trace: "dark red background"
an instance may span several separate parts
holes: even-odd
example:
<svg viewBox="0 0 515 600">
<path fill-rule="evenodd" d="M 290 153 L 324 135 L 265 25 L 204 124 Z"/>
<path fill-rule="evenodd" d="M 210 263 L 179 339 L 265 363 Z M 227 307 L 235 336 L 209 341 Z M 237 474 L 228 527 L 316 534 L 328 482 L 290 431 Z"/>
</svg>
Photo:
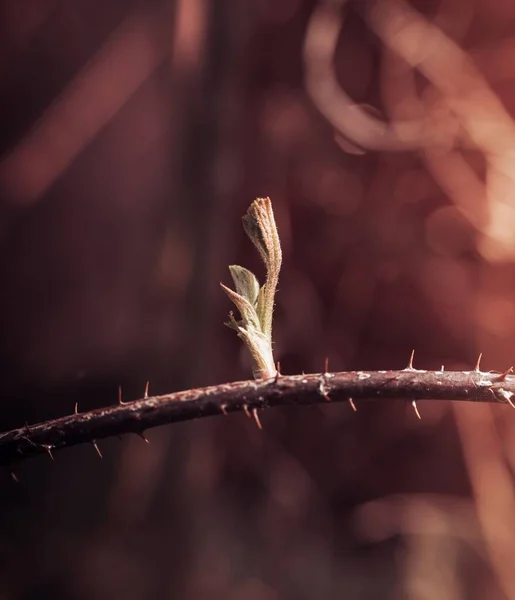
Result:
<svg viewBox="0 0 515 600">
<path fill-rule="evenodd" d="M 332 370 L 401 368 L 414 348 L 418 368 L 472 369 L 480 350 L 484 353 L 483 369 L 505 369 L 513 360 L 515 324 L 513 259 L 493 262 L 479 252 L 478 234 L 430 174 L 421 151 L 347 153 L 337 142 L 331 125 L 315 108 L 304 86 L 303 42 L 316 3 L 299 0 L 42 1 L 35 3 L 6 1 L 1 4 L 0 33 L 0 321 L 1 429 L 48 418 L 116 402 L 119 383 L 127 400 L 141 396 L 147 379 L 154 394 L 251 377 L 249 362 L 233 332 L 222 325 L 231 307 L 218 282 L 229 283 L 228 264 L 242 264 L 265 275 L 241 225 L 241 217 L 255 196 L 271 196 L 285 253 L 275 318 L 275 353 L 285 373 L 321 371 L 327 355 Z M 7 598 L 124 598 L 258 599 L 515 598 L 515 584 L 505 575 L 515 542 L 511 472 L 515 459 L 511 409 L 421 402 L 422 422 L 404 402 L 361 403 L 355 415 L 346 404 L 262 413 L 263 432 L 242 414 L 171 426 L 149 432 L 150 447 L 134 436 L 101 442 L 102 462 L 91 447 L 79 447 L 18 465 L 19 486 L 6 474 L 0 482 L 0 596 Z M 445 30 L 475 62 L 509 113 L 515 109 L 515 8 L 505 0 L 417 2 L 415 7 Z M 350 3 L 335 58 L 338 81 L 357 103 L 373 105 L 388 120 L 386 50 L 367 24 L 367 2 Z M 467 158 L 482 177 L 485 157 L 470 150 Z M 421 78 L 421 91 L 432 85 Z"/>
</svg>

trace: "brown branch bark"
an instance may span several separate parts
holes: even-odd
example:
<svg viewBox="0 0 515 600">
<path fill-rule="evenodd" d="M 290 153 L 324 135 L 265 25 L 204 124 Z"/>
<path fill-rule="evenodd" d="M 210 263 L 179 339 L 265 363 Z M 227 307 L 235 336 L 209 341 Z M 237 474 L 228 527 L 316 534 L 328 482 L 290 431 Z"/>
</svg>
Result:
<svg viewBox="0 0 515 600">
<path fill-rule="evenodd" d="M 240 411 L 246 412 L 281 406 L 297 406 L 318 404 L 330 401 L 343 401 L 365 399 L 403 399 L 411 401 L 422 399 L 507 403 L 515 407 L 511 400 L 515 395 L 515 377 L 504 373 L 474 371 L 422 371 L 409 367 L 401 371 L 361 371 L 290 376 L 278 376 L 272 379 L 235 382 L 141 399 L 83 413 L 79 413 L 6 432 L 0 435 L 0 465 L 8 466 L 19 460 L 47 452 L 52 456 L 52 451 L 83 443 L 93 443 L 102 438 L 129 433 L 143 434 L 146 429 L 170 423 Z"/>
</svg>

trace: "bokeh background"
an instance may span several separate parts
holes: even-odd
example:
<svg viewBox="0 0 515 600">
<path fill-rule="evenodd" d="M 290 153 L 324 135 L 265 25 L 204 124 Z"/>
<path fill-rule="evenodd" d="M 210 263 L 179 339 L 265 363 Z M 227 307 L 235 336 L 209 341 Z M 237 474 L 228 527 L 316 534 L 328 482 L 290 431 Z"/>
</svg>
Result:
<svg viewBox="0 0 515 600">
<path fill-rule="evenodd" d="M 515 4 L 508 0 L 350 0 L 346 2 L 302 0 L 43 0 L 33 3 L 3 0 L 0 21 L 0 389 L 2 430 L 48 418 L 115 403 L 119 384 L 126 400 L 141 398 L 147 379 L 154 394 L 250 377 L 250 364 L 234 334 L 222 325 L 231 306 L 218 284 L 229 283 L 228 264 L 242 264 L 264 275 L 240 219 L 255 196 L 271 196 L 283 244 L 284 260 L 275 319 L 275 352 L 284 373 L 321 371 L 327 355 L 332 370 L 402 368 L 413 347 L 418 368 L 471 369 L 482 351 L 484 369 L 504 370 L 514 362 L 515 305 Z M 5 473 L 0 480 L 0 599 L 164 599 L 219 600 L 336 599 L 491 600 L 515 598 L 515 444 L 515 417 L 510 408 L 420 401 L 421 422 L 405 402 L 359 403 L 355 414 L 345 404 L 262 413 L 263 432 L 242 414 L 179 424 L 148 432 L 150 446 L 133 436 L 99 442 L 103 460 L 87 445 L 17 465 L 18 485 Z"/>
</svg>

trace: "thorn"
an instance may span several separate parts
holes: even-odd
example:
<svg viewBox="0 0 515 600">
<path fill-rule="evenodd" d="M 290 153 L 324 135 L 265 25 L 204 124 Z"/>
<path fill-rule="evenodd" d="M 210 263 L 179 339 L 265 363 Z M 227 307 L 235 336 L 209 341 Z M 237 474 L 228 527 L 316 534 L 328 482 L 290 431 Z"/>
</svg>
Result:
<svg viewBox="0 0 515 600">
<path fill-rule="evenodd" d="M 243 409 L 245 413 L 248 418 L 251 418 L 251 413 L 247 404 L 244 404 L 243 407 Z"/>
<path fill-rule="evenodd" d="M 507 376 L 513 372 L 513 367 L 511 367 L 504 372 L 496 377 L 496 381 L 505 381 Z"/>
<path fill-rule="evenodd" d="M 15 482 L 19 484 L 20 482 L 15 472 L 11 470 L 9 473 L 11 477 Z"/>
<path fill-rule="evenodd" d="M 120 405 L 124 404 L 124 403 L 122 399 L 122 387 L 120 384 L 118 387 L 118 405 Z"/>
<path fill-rule="evenodd" d="M 252 416 L 258 428 L 258 429 L 262 430 L 263 428 L 259 417 L 258 412 L 256 408 L 252 409 Z"/>
<path fill-rule="evenodd" d="M 147 381 L 145 387 L 144 395 L 144 399 L 146 399 L 148 398 L 149 386 L 149 381 Z"/>
<path fill-rule="evenodd" d="M 325 383 L 323 377 L 320 381 L 319 386 L 319 391 L 326 401 L 330 402 L 331 400 L 329 396 L 325 387 Z"/>
<path fill-rule="evenodd" d="M 75 402 L 74 409 L 74 414 L 78 414 L 79 410 L 78 412 L 78 402 Z"/>
<path fill-rule="evenodd" d="M 102 454 L 97 444 L 96 440 L 93 440 L 92 443 L 97 453 L 101 459 L 103 458 Z"/>
<path fill-rule="evenodd" d="M 414 354 L 415 350 L 413 349 L 411 353 L 407 367 L 406 366 L 405 370 L 413 370 L 413 364 Z"/>
<path fill-rule="evenodd" d="M 441 372 L 444 372 L 444 365 L 442 365 L 441 368 Z"/>
<path fill-rule="evenodd" d="M 29 426 L 27 421 L 26 423 L 25 421 L 24 427 L 25 433 L 28 435 L 30 435 L 31 431 Z"/>
<path fill-rule="evenodd" d="M 143 432 L 138 432 L 137 434 L 145 443 L 150 444 L 150 443 L 149 439 L 145 436 Z"/>
<path fill-rule="evenodd" d="M 326 356 L 325 358 L 324 367 L 324 374 L 325 374 L 329 372 L 329 357 Z"/>
<path fill-rule="evenodd" d="M 480 353 L 477 360 L 476 365 L 474 369 L 475 372 L 480 372 L 480 364 L 482 357 L 482 353 Z"/>
<path fill-rule="evenodd" d="M 515 408 L 515 404 L 513 403 L 511 399 L 515 394 L 512 393 L 507 391 L 502 388 L 501 387 L 498 391 L 499 395 L 513 408 Z M 495 398 L 495 393 L 494 396 Z"/>
<path fill-rule="evenodd" d="M 416 400 L 412 400 L 412 402 L 411 403 L 416 415 L 417 415 L 418 419 L 422 420 L 421 419 L 421 416 L 417 406 Z"/>
<path fill-rule="evenodd" d="M 348 400 L 349 404 L 354 412 L 357 412 L 357 409 L 351 396 L 350 398 L 349 396 Z"/>
<path fill-rule="evenodd" d="M 280 368 L 281 366 L 279 361 L 278 360 L 276 367 L 276 373 L 274 379 L 274 383 L 277 383 L 281 375 Z"/>
<path fill-rule="evenodd" d="M 227 408 L 228 405 L 226 403 L 222 403 L 224 404 L 221 404 L 220 409 L 223 415 L 226 416 L 228 415 Z"/>
<path fill-rule="evenodd" d="M 50 445 L 42 445 L 42 446 L 45 450 L 49 456 L 54 462 L 55 460 L 55 459 L 52 453 L 52 446 Z"/>
</svg>

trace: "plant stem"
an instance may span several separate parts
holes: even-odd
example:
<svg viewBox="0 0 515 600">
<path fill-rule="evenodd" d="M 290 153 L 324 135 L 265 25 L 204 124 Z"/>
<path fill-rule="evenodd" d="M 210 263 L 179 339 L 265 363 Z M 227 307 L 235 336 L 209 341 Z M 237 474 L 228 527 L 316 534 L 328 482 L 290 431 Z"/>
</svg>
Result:
<svg viewBox="0 0 515 600">
<path fill-rule="evenodd" d="M 362 399 L 386 400 L 390 399 L 421 400 L 456 400 L 511 404 L 515 393 L 515 376 L 479 371 L 422 371 L 409 367 L 401 371 L 361 371 L 290 376 L 278 376 L 274 378 L 228 383 L 142 399 L 84 413 L 78 413 L 0 434 L 0 465 L 9 465 L 22 459 L 56 450 L 83 443 L 95 443 L 100 439 L 127 433 L 142 435 L 144 430 L 164 424 L 241 411 L 249 413 L 254 410 L 283 406 L 297 406 L 318 404 L 330 401 L 356 401 Z"/>
</svg>

